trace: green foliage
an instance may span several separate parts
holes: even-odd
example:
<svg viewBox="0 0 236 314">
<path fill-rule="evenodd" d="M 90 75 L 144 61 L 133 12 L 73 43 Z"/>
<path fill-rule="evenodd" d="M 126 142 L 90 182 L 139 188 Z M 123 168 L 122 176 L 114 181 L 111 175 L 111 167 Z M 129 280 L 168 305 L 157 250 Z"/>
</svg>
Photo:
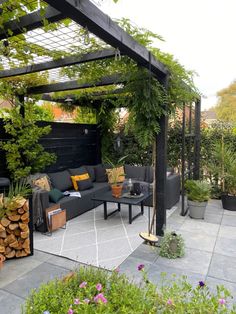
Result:
<svg viewBox="0 0 236 314">
<path fill-rule="evenodd" d="M 161 242 L 160 249 L 160 256 L 165 257 L 171 259 L 175 259 L 184 256 L 185 252 L 184 250 L 185 246 L 183 237 L 179 234 L 179 235 L 174 232 L 168 232 L 166 233 L 165 233 L 164 237 Z"/>
<path fill-rule="evenodd" d="M 91 108 L 85 107 L 77 107 L 76 110 L 76 117 L 74 118 L 74 122 L 78 123 L 87 124 L 96 124 L 97 121 L 96 116 L 96 110 Z"/>
<path fill-rule="evenodd" d="M 31 186 L 28 184 L 27 180 L 23 179 L 15 182 L 11 183 L 7 196 L 8 198 L 12 198 L 16 196 L 20 196 L 21 197 L 26 198 L 31 194 L 32 190 Z"/>
<path fill-rule="evenodd" d="M 54 121 L 54 115 L 53 110 L 51 105 L 47 103 L 44 103 L 44 104 L 36 106 L 35 107 L 35 120 L 40 121 L 45 121 L 50 122 Z"/>
<path fill-rule="evenodd" d="M 227 88 L 223 89 L 217 93 L 218 99 L 217 105 L 213 108 L 212 108 L 216 113 L 217 119 L 225 122 L 229 122 L 236 123 L 236 81 L 232 82 Z"/>
<path fill-rule="evenodd" d="M 50 126 L 42 127 L 38 127 L 35 122 L 34 103 L 29 102 L 25 104 L 25 118 L 20 113 L 20 105 L 15 105 L 12 109 L 8 110 L 6 108 L 7 115 L 4 116 L 4 126 L 6 133 L 10 135 L 10 139 L 1 143 L 1 147 L 6 153 L 7 166 L 13 180 L 17 180 L 27 176 L 30 174 L 43 170 L 47 166 L 54 162 L 56 159 L 55 155 L 44 151 L 44 148 L 39 143 L 39 139 L 50 132 Z"/>
<path fill-rule="evenodd" d="M 69 274 L 61 280 L 55 280 L 41 286 L 37 291 L 33 290 L 27 299 L 22 311 L 23 314 L 41 314 L 47 311 L 51 314 L 79 313 L 90 314 L 97 313 L 144 314 L 153 314 L 157 313 L 164 314 L 178 313 L 195 314 L 201 313 L 205 314 L 210 313 L 235 313 L 235 307 L 229 308 L 229 299 L 232 297 L 229 291 L 223 286 L 217 286 L 215 293 L 207 287 L 207 284 L 201 281 L 192 286 L 187 280 L 187 276 L 179 277 L 174 275 L 169 280 L 164 272 L 157 287 L 148 280 L 145 270 L 145 265 L 142 266 L 143 281 L 138 285 L 129 281 L 124 275 L 121 275 L 115 271 L 111 273 L 103 270 L 87 267 L 82 267 L 77 271 Z M 93 298 L 100 295 L 100 301 L 96 302 Z M 96 288 L 101 288 L 100 292 Z"/>
<path fill-rule="evenodd" d="M 210 197 L 210 194 L 211 188 L 208 182 L 204 181 L 194 180 L 187 180 L 185 184 L 186 192 L 187 190 L 187 195 L 188 199 L 192 201 L 203 202 L 208 201 Z"/>
</svg>

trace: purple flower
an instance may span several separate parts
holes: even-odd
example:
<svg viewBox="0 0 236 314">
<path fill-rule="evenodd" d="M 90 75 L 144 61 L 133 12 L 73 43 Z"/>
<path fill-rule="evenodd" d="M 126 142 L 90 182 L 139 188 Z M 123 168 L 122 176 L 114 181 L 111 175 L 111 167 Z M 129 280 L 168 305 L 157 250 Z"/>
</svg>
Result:
<svg viewBox="0 0 236 314">
<path fill-rule="evenodd" d="M 43 314 L 50 314 L 50 312 L 48 311 L 44 311 Z"/>
<path fill-rule="evenodd" d="M 221 298 L 218 300 L 219 304 L 224 305 L 226 304 L 226 300 L 223 298 Z"/>
<path fill-rule="evenodd" d="M 137 268 L 139 270 L 137 271 L 142 271 L 144 269 L 145 265 L 143 264 L 139 264 Z"/>
<path fill-rule="evenodd" d="M 84 281 L 78 286 L 81 288 L 85 288 L 87 284 L 88 283 Z"/>
<path fill-rule="evenodd" d="M 91 302 L 90 301 L 87 297 L 85 300 L 84 298 L 84 302 L 87 304 Z"/>
<path fill-rule="evenodd" d="M 101 291 L 102 290 L 102 286 L 99 282 L 96 286 L 97 291 Z"/>
<path fill-rule="evenodd" d="M 80 300 L 77 298 L 75 299 L 74 300 L 74 304 L 80 304 Z"/>
<path fill-rule="evenodd" d="M 168 299 L 166 303 L 169 305 L 173 305 L 173 301 L 170 299 Z"/>
<path fill-rule="evenodd" d="M 66 313 L 69 314 L 73 314 L 74 312 L 72 308 L 69 308 L 68 312 Z"/>
<path fill-rule="evenodd" d="M 204 287 L 205 285 L 206 284 L 202 281 L 199 281 L 199 287 Z"/>
<path fill-rule="evenodd" d="M 94 300 L 97 304 L 100 300 L 102 303 L 107 303 L 107 299 L 104 297 L 103 293 L 100 293 L 94 297 Z"/>
<path fill-rule="evenodd" d="M 116 267 L 114 271 L 118 273 L 120 272 L 120 270 L 118 266 L 117 269 Z"/>
</svg>

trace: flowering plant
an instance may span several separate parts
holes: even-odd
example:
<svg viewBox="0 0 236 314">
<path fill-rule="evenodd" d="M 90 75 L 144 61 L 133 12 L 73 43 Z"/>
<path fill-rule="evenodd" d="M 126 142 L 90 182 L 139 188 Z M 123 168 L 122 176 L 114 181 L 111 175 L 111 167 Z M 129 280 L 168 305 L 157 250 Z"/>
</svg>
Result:
<svg viewBox="0 0 236 314">
<path fill-rule="evenodd" d="M 222 286 L 217 286 L 216 293 L 212 292 L 204 281 L 199 281 L 193 286 L 188 283 L 185 277 L 178 278 L 175 276 L 169 279 L 163 274 L 159 285 L 155 286 L 149 279 L 144 264 L 137 265 L 137 270 L 143 274 L 143 279 L 140 285 L 135 284 L 129 281 L 126 276 L 116 271 L 110 272 L 98 269 L 80 267 L 79 270 L 69 274 L 61 280 L 55 280 L 41 286 L 38 291 L 33 290 L 28 298 L 24 307 L 21 313 L 28 314 L 52 314 L 107 313 L 152 314 L 161 313 L 159 314 L 179 313 L 194 314 L 201 313 L 205 314 L 212 313 L 227 313 L 231 314 L 236 313 L 236 307 L 230 304 L 230 292 Z"/>
</svg>

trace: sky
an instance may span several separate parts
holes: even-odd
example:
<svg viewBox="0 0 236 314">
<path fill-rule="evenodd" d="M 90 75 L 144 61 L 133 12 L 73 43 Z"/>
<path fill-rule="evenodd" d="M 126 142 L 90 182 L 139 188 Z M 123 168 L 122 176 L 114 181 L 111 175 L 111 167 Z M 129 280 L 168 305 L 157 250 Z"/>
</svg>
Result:
<svg viewBox="0 0 236 314">
<path fill-rule="evenodd" d="M 112 0 L 96 0 L 100 9 L 112 18 L 120 18 L 124 17 L 128 18 L 138 26 L 146 28 L 164 37 L 165 42 L 157 42 L 157 46 L 166 52 L 173 54 L 176 59 L 187 69 L 196 71 L 198 75 L 193 79 L 196 85 L 204 96 L 202 99 L 202 109 L 208 109 L 217 103 L 216 93 L 227 86 L 236 79 L 236 44 L 235 40 L 236 22 L 236 0 L 129 0 L 120 0 L 115 5 Z"/>
</svg>

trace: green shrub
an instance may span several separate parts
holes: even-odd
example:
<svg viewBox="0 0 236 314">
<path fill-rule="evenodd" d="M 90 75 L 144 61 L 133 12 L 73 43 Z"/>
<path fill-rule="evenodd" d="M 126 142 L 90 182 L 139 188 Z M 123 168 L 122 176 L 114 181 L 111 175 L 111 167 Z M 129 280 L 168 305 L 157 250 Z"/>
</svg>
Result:
<svg viewBox="0 0 236 314">
<path fill-rule="evenodd" d="M 163 240 L 161 241 L 160 252 L 160 256 L 165 257 L 172 259 L 185 256 L 184 255 L 184 240 L 182 236 L 180 235 L 178 235 L 174 232 L 168 232 L 170 233 L 165 233 Z"/>
<path fill-rule="evenodd" d="M 217 292 L 214 294 L 210 292 L 205 283 L 199 281 L 194 288 L 183 278 L 168 280 L 164 275 L 158 288 L 148 281 L 144 265 L 137 265 L 139 271 L 143 273 L 143 282 L 139 285 L 129 282 L 127 278 L 115 271 L 111 273 L 103 270 L 90 268 L 80 268 L 78 271 L 71 273 L 61 280 L 55 280 L 41 286 L 38 291 L 33 290 L 28 298 L 22 311 L 25 314 L 74 314 L 81 313 L 85 314 L 96 313 L 125 313 L 129 314 L 184 313 L 190 314 L 199 313 L 236 313 L 234 309 L 230 310 L 228 307 L 228 300 L 231 294 L 222 286 L 217 287 Z"/>
<path fill-rule="evenodd" d="M 206 181 L 192 180 L 187 180 L 185 184 L 185 187 L 187 191 L 187 196 L 190 201 L 193 201 L 204 202 L 209 200 L 210 196 L 211 187 L 210 186 Z"/>
</svg>

